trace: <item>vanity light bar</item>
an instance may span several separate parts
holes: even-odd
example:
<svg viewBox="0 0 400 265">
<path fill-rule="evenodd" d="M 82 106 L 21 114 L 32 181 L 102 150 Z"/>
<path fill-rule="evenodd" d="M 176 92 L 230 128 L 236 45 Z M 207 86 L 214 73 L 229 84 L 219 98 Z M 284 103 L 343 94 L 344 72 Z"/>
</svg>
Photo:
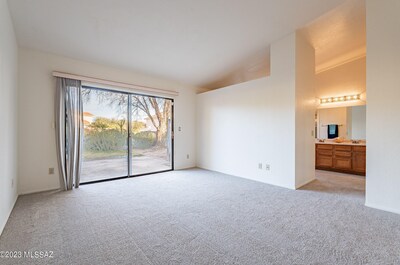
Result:
<svg viewBox="0 0 400 265">
<path fill-rule="evenodd" d="M 322 104 L 331 103 L 342 102 L 356 100 L 360 100 L 360 94 L 355 95 L 343 96 L 337 97 L 333 97 L 320 99 L 320 103 Z"/>
</svg>

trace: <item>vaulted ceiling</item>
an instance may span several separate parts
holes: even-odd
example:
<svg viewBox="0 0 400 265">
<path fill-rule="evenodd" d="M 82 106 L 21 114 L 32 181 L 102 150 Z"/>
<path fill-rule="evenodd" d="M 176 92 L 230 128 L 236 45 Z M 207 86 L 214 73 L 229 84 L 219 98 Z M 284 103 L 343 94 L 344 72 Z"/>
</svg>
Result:
<svg viewBox="0 0 400 265">
<path fill-rule="evenodd" d="M 303 29 L 316 49 L 317 64 L 321 65 L 355 49 L 360 49 L 365 32 L 362 24 L 365 19 L 364 0 L 228 0 L 197 1 L 177 0 L 101 0 L 8 0 L 18 40 L 20 46 L 92 62 L 120 67 L 201 87 L 215 88 L 224 84 L 223 80 L 234 80 L 238 82 L 268 74 L 269 64 L 269 44 L 298 29 Z"/>
</svg>

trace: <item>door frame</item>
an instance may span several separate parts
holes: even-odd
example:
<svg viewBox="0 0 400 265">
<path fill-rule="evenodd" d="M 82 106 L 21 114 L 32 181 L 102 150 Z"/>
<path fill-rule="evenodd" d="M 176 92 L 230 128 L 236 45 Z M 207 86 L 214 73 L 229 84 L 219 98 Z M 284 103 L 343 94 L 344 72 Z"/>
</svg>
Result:
<svg viewBox="0 0 400 265">
<path fill-rule="evenodd" d="M 139 177 L 154 174 L 163 173 L 167 172 L 174 171 L 174 142 L 175 138 L 174 129 L 174 99 L 166 97 L 156 96 L 133 92 L 121 91 L 122 90 L 113 89 L 101 88 L 89 85 L 82 85 L 82 89 L 90 89 L 116 93 L 125 94 L 128 96 L 128 110 L 127 114 L 128 124 L 128 138 L 127 136 L 128 154 L 127 158 L 128 160 L 128 165 L 127 170 L 128 174 L 126 176 L 114 177 L 106 179 L 103 179 L 85 182 L 80 182 L 80 185 L 83 185 L 103 182 L 121 179 L 131 178 L 135 177 Z M 140 174 L 130 175 L 131 171 L 132 164 L 130 160 L 132 156 L 131 151 L 133 151 L 131 141 L 131 126 L 129 126 L 131 122 L 131 109 L 130 105 L 131 103 L 131 99 L 130 95 L 134 95 L 165 99 L 167 100 L 171 100 L 172 104 L 171 105 L 171 169 Z"/>
</svg>

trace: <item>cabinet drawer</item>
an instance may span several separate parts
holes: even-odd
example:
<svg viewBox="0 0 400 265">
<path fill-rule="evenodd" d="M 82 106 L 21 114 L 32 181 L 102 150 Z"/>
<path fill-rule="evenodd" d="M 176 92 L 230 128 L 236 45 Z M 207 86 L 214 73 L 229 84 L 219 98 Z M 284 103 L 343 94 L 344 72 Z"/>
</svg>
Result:
<svg viewBox="0 0 400 265">
<path fill-rule="evenodd" d="M 335 148 L 335 150 L 342 151 L 351 151 L 352 149 L 352 147 L 351 146 L 341 145 L 336 145 Z"/>
<path fill-rule="evenodd" d="M 352 155 L 352 153 L 348 151 L 341 151 L 335 150 L 335 157 L 346 157 L 344 158 L 349 157 L 353 156 Z"/>
<path fill-rule="evenodd" d="M 353 146 L 353 151 L 356 152 L 365 152 L 366 151 L 366 147 L 364 146 Z"/>
<path fill-rule="evenodd" d="M 328 144 L 317 144 L 317 149 L 319 149 L 332 150 L 332 145 Z"/>
<path fill-rule="evenodd" d="M 319 149 L 317 152 L 318 157 L 319 155 L 332 156 L 333 152 L 332 150 L 323 149 Z"/>
</svg>

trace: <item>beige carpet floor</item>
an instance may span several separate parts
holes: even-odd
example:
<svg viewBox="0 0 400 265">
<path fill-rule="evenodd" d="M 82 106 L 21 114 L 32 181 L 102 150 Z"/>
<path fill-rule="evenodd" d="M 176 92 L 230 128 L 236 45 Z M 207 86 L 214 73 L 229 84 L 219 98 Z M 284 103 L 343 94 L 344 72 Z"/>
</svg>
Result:
<svg viewBox="0 0 400 265">
<path fill-rule="evenodd" d="M 400 264 L 400 216 L 364 207 L 364 177 L 318 171 L 318 179 L 300 190 L 294 191 L 227 175 L 198 169 L 192 169 L 88 185 L 70 192 L 51 192 L 22 196 L 18 200 L 4 231 L 0 238 L 0 251 L 18 251 L 50 253 L 53 258 L 0 258 L 0 264 L 169 264 L 372 264 Z"/>
</svg>

